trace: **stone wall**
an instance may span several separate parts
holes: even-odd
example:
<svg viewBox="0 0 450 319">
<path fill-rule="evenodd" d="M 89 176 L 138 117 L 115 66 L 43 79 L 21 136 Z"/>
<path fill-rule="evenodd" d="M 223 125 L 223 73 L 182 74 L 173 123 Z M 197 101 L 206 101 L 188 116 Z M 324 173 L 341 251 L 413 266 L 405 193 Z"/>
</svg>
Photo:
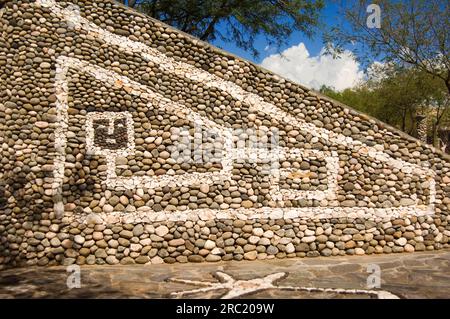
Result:
<svg viewBox="0 0 450 319">
<path fill-rule="evenodd" d="M 421 251 L 447 247 L 450 235 L 450 160 L 444 154 L 380 122 L 269 72 L 111 1 L 89 1 L 17 0 L 9 2 L 0 12 L 0 147 L 0 264 L 12 266 L 22 265 L 163 263 L 342 255 Z"/>
</svg>

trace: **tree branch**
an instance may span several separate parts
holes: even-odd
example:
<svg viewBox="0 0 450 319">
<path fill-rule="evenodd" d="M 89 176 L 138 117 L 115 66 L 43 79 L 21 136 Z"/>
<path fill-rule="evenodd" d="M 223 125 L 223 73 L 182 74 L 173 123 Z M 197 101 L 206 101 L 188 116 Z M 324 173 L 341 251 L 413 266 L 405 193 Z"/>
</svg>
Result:
<svg viewBox="0 0 450 319">
<path fill-rule="evenodd" d="M 228 5 L 228 0 L 223 0 L 221 5 L 215 16 L 212 18 L 209 24 L 206 29 L 200 37 L 201 40 L 205 41 L 209 39 L 211 35 L 215 32 L 215 27 L 216 25 L 222 18 L 227 16 L 230 10 L 224 10 L 228 7 L 232 7 Z"/>
</svg>

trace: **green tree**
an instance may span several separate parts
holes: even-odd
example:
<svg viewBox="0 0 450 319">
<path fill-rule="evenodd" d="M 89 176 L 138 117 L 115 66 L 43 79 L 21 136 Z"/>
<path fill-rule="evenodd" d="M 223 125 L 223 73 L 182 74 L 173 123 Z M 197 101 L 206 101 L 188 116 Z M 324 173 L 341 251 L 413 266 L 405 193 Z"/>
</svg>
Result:
<svg viewBox="0 0 450 319">
<path fill-rule="evenodd" d="M 377 92 L 381 107 L 378 111 L 378 116 L 384 116 L 383 112 L 400 120 L 397 126 L 402 130 L 414 136 L 416 127 L 416 115 L 425 115 L 431 122 L 429 133 L 435 146 L 438 147 L 437 133 L 442 122 L 449 111 L 450 106 L 446 87 L 442 81 L 437 77 L 416 68 L 394 68 L 388 72 L 386 77 L 379 81 L 369 82 L 369 86 Z M 398 115 L 393 114 L 396 111 Z"/>
<path fill-rule="evenodd" d="M 374 2 L 381 7 L 381 28 L 372 28 L 367 22 L 369 17 L 367 1 L 363 0 L 353 0 L 347 6 L 341 5 L 341 15 L 345 18 L 327 33 L 324 39 L 329 46 L 331 52 L 341 52 L 346 45 L 352 44 L 353 51 L 361 60 L 366 62 L 381 59 L 386 62 L 392 62 L 397 65 L 413 67 L 429 74 L 443 82 L 447 90 L 447 94 L 450 94 L 450 56 L 449 52 L 450 36 L 450 2 L 441 0 L 410 0 L 406 1 L 378 0 Z"/>
<path fill-rule="evenodd" d="M 323 0 L 195 0 L 122 0 L 123 3 L 166 23 L 206 41 L 212 41 L 219 39 L 225 42 L 231 42 L 243 49 L 251 52 L 255 56 L 259 55 L 253 45 L 257 36 L 264 36 L 269 44 L 279 47 L 287 42 L 290 35 L 295 31 L 299 31 L 311 37 L 315 28 L 319 23 L 319 15 L 323 5 Z"/>
<path fill-rule="evenodd" d="M 415 135 L 416 123 L 416 115 L 425 115 L 432 121 L 429 132 L 435 146 L 438 146 L 437 134 L 440 126 L 449 116 L 450 103 L 445 85 L 440 79 L 426 72 L 411 68 L 401 68 L 391 65 L 383 70 L 378 70 L 363 84 L 355 88 L 337 92 L 333 88 L 323 87 L 320 92 L 343 103 L 351 106 L 362 112 L 366 113 L 379 119 L 384 122 L 396 127 L 409 134 Z"/>
</svg>

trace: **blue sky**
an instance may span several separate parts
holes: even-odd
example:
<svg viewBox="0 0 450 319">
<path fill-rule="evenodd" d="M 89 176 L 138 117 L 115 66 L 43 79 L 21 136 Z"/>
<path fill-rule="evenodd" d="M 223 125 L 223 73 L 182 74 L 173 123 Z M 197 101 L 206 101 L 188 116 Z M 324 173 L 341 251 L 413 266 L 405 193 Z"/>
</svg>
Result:
<svg viewBox="0 0 450 319">
<path fill-rule="evenodd" d="M 325 56 L 320 54 L 324 45 L 322 35 L 323 28 L 316 30 L 316 33 L 310 38 L 300 32 L 294 32 L 289 39 L 286 40 L 287 44 L 278 49 L 274 48 L 267 49 L 268 43 L 263 36 L 257 38 L 254 45 L 260 56 L 256 58 L 249 52 L 244 51 L 232 43 L 224 42 L 219 40 L 212 43 L 236 55 L 261 65 L 270 70 L 280 75 L 311 88 L 318 89 L 323 85 L 329 86 L 339 90 L 353 87 L 364 80 L 364 69 L 354 58 L 349 47 L 340 59 L 334 59 L 329 56 Z M 339 13 L 341 10 L 341 5 L 350 5 L 346 0 L 325 1 L 325 6 L 321 13 L 321 17 L 320 22 L 325 28 L 345 24 L 343 18 Z M 277 54 L 283 52 L 283 56 Z"/>
<path fill-rule="evenodd" d="M 309 38 L 300 32 L 295 32 L 287 39 L 286 44 L 279 48 L 272 47 L 268 47 L 268 41 L 262 36 L 257 37 L 253 47 L 259 52 L 259 57 L 254 57 L 251 53 L 241 49 L 231 42 L 224 42 L 219 39 L 211 43 L 240 57 L 244 58 L 262 66 L 286 78 L 310 88 L 318 90 L 324 85 L 334 88 L 339 91 L 356 86 L 365 80 L 365 72 L 363 68 L 356 60 L 349 47 L 338 59 L 334 59 L 329 55 L 325 55 L 321 53 L 324 45 L 322 31 L 333 26 L 345 25 L 343 17 L 338 13 L 342 11 L 342 6 L 351 6 L 354 4 L 349 0 L 324 0 L 325 5 L 320 14 L 320 23 L 323 28 L 316 28 L 313 36 Z M 369 5 L 371 0 L 367 0 Z"/>
<path fill-rule="evenodd" d="M 260 54 L 260 58 L 254 58 L 251 53 L 245 51 L 239 48 L 232 43 L 224 42 L 220 40 L 213 42 L 213 44 L 241 57 L 256 63 L 261 63 L 263 59 L 272 54 L 276 53 L 276 51 L 273 47 L 270 51 L 264 51 L 268 44 L 262 35 L 256 39 L 255 47 Z M 299 32 L 294 32 L 288 40 L 288 44 L 280 48 L 282 51 L 294 45 L 297 45 L 303 41 L 311 55 L 318 55 L 323 46 L 321 30 L 317 30 L 313 37 L 309 38 L 301 33 Z M 336 1 L 325 1 L 325 6 L 321 13 L 321 22 L 328 26 L 335 25 L 340 18 L 339 13 L 339 8 Z"/>
</svg>

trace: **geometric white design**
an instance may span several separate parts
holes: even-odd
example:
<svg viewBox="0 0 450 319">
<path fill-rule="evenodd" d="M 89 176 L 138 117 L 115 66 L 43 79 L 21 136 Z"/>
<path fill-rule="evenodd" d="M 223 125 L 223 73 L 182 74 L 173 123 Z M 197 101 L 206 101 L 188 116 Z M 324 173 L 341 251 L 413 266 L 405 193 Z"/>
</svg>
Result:
<svg viewBox="0 0 450 319">
<path fill-rule="evenodd" d="M 62 140 L 61 144 L 65 145 L 66 136 L 64 123 L 68 122 L 68 80 L 67 75 L 70 68 L 90 75 L 98 80 L 117 88 L 123 89 L 129 93 L 148 101 L 149 106 L 160 109 L 168 113 L 176 113 L 179 118 L 187 119 L 213 131 L 224 141 L 224 149 L 228 150 L 232 149 L 232 136 L 231 131 L 200 115 L 183 105 L 172 101 L 153 91 L 146 86 L 111 71 L 74 58 L 60 56 L 57 60 L 56 72 L 57 114 L 62 119 L 61 128 L 56 134 L 56 140 Z M 94 145 L 93 138 L 94 131 L 92 124 L 94 119 L 107 117 L 110 112 L 102 113 L 96 112 L 91 115 L 88 114 L 86 121 L 87 137 L 86 141 L 88 150 L 107 157 L 107 178 L 106 183 L 109 188 L 116 189 L 129 189 L 144 188 L 149 189 L 167 186 L 188 186 L 194 184 L 212 184 L 231 179 L 233 166 L 233 152 L 225 152 L 221 158 L 222 169 L 218 172 L 206 173 L 193 173 L 184 175 L 142 176 L 122 177 L 116 175 L 116 157 L 123 155 L 131 155 L 128 151 L 120 150 L 119 152 L 100 148 Z M 128 122 L 127 128 L 130 139 L 134 134 L 133 127 L 130 113 L 119 112 L 115 117 L 125 117 Z M 64 169 L 60 165 L 56 169 L 60 171 L 56 175 L 63 173 Z M 127 143 L 134 149 L 134 142 L 131 138 Z M 61 184 L 61 179 L 57 180 Z M 58 185 L 59 190 L 62 185 Z"/>
<path fill-rule="evenodd" d="M 86 146 L 89 154 L 105 156 L 107 160 L 107 176 L 106 185 L 111 189 L 129 189 L 144 188 L 149 189 L 166 186 L 189 186 L 195 184 L 207 184 L 211 185 L 231 179 L 232 175 L 233 162 L 237 160 L 250 159 L 254 162 L 269 160 L 274 163 L 288 159 L 305 159 L 312 160 L 317 159 L 325 161 L 328 174 L 328 189 L 324 191 L 308 191 L 280 189 L 278 183 L 281 177 L 292 175 L 292 170 L 274 167 L 271 172 L 271 194 L 273 200 L 280 201 L 291 199 L 313 199 L 320 200 L 324 199 L 333 200 L 336 196 L 339 159 L 336 152 L 328 152 L 316 150 L 306 150 L 283 148 L 277 147 L 270 151 L 257 148 L 246 148 L 238 149 L 233 147 L 231 131 L 178 103 L 165 101 L 163 97 L 141 84 L 132 81 L 113 72 L 77 59 L 62 56 L 58 58 L 57 72 L 60 86 L 64 85 L 60 81 L 67 81 L 66 72 L 70 69 L 86 72 L 98 79 L 117 87 L 121 87 L 133 94 L 145 99 L 151 100 L 151 105 L 167 112 L 178 110 L 177 115 L 182 118 L 186 118 L 202 124 L 211 129 L 225 142 L 223 156 L 221 157 L 222 171 L 210 173 L 194 173 L 179 175 L 120 177 L 116 175 L 116 158 L 132 155 L 135 147 L 134 140 L 134 125 L 131 113 L 127 112 L 91 112 L 86 115 Z M 128 141 L 124 147 L 114 150 L 103 148 L 95 143 L 94 121 L 105 120 L 109 121 L 108 130 L 112 135 L 114 128 L 114 121 L 122 118 L 126 120 L 126 125 Z M 67 101 L 61 101 L 61 112 L 66 112 L 67 107 Z"/>
<path fill-rule="evenodd" d="M 271 289 L 293 291 L 316 292 L 355 295 L 368 295 L 376 297 L 378 299 L 400 299 L 396 295 L 384 290 L 370 290 L 354 289 L 328 288 L 308 287 L 280 286 L 273 284 L 278 280 L 284 278 L 288 275 L 283 272 L 271 274 L 262 278 L 257 278 L 249 280 L 237 280 L 225 273 L 221 272 L 216 272 L 216 276 L 222 282 L 208 282 L 188 280 L 178 279 L 168 279 L 169 282 L 188 284 L 206 287 L 204 288 L 170 293 L 172 297 L 178 298 L 182 298 L 186 295 L 190 295 L 198 293 L 205 293 L 209 291 L 228 290 L 228 292 L 219 299 L 233 299 L 257 292 Z"/>
<path fill-rule="evenodd" d="M 144 187 L 148 189 L 170 185 L 171 182 L 179 186 L 189 186 L 193 184 L 213 184 L 218 181 L 214 176 L 220 176 L 224 180 L 231 180 L 230 165 L 227 170 L 217 174 L 207 173 L 195 173 L 165 177 L 165 183 L 161 182 L 161 178 L 149 176 L 139 176 L 128 178 L 118 178 L 116 174 L 116 157 L 126 157 L 134 154 L 134 122 L 130 112 L 91 112 L 86 115 L 86 146 L 88 154 L 106 157 L 108 164 L 106 185 L 113 189 L 123 187 L 133 188 Z M 242 148 L 238 149 L 226 150 L 231 153 L 231 160 L 252 159 L 253 162 L 271 160 L 274 164 L 281 160 L 292 159 L 299 161 L 303 159 L 312 160 L 318 159 L 326 161 L 328 184 L 328 189 L 324 191 L 305 191 L 290 189 L 280 189 L 279 182 L 281 177 L 291 177 L 305 172 L 293 169 L 281 169 L 277 167 L 271 170 L 270 193 L 274 201 L 296 200 L 300 199 L 333 200 L 336 196 L 339 160 L 336 152 L 327 152 L 315 150 L 306 150 L 282 148 L 276 148 L 269 153 L 263 149 Z M 115 127 L 114 122 L 123 118 L 126 122 L 127 143 L 117 149 L 111 149 L 98 145 L 95 141 L 96 129 L 93 122 L 101 120 L 108 122 L 107 132 L 110 136 L 114 136 Z M 219 137 L 230 138 L 224 132 L 224 128 L 220 127 L 216 132 Z M 114 139 L 111 143 L 117 143 Z M 198 121 L 199 115 L 196 115 Z"/>
<path fill-rule="evenodd" d="M 430 211 L 417 206 L 382 208 L 329 206 L 331 207 L 279 207 L 243 208 L 231 209 L 233 208 L 215 210 L 209 209 L 191 209 L 172 211 L 165 211 L 155 212 L 149 207 L 144 206 L 135 211 L 129 212 L 96 213 L 97 216 L 107 223 L 147 223 L 171 221 L 175 222 L 184 221 L 196 221 L 200 220 L 204 221 L 228 219 L 250 220 L 261 219 L 300 219 L 304 220 L 319 219 L 342 218 L 356 218 L 380 221 L 387 219 L 400 219 L 415 216 L 430 216 Z M 86 220 L 85 216 L 80 220 Z"/>
<path fill-rule="evenodd" d="M 135 147 L 134 138 L 134 122 L 131 113 L 127 112 L 91 112 L 87 114 L 86 121 L 86 146 L 88 154 L 98 155 L 108 157 L 125 157 L 132 154 Z M 95 133 L 94 122 L 98 120 L 104 120 L 109 122 L 107 130 L 110 135 L 114 134 L 115 127 L 114 125 L 114 121 L 119 119 L 125 119 L 127 134 L 127 142 L 123 148 L 115 149 L 107 149 L 96 144 L 95 139 Z M 114 139 L 111 143 L 117 143 Z"/>
<path fill-rule="evenodd" d="M 108 112 L 96 113 L 88 113 L 87 120 L 87 146 L 88 152 L 98 155 L 105 156 L 108 162 L 107 167 L 107 176 L 106 185 L 111 189 L 130 189 L 143 188 L 150 189 L 169 185 L 188 186 L 198 183 L 203 184 L 213 184 L 219 181 L 230 180 L 232 167 L 229 163 L 231 163 L 231 158 L 223 157 L 222 163 L 223 167 L 220 172 L 210 173 L 195 173 L 171 176 L 166 175 L 161 177 L 155 176 L 146 176 L 118 177 L 116 174 L 116 157 L 125 157 L 129 155 L 133 155 L 134 152 L 129 151 L 135 147 L 133 138 L 134 132 L 132 116 L 130 112 L 122 112 L 116 113 Z M 112 116 L 111 120 L 125 116 L 128 122 L 128 149 L 113 150 L 107 149 L 94 145 L 94 136 L 93 119 L 108 119 L 108 116 Z M 219 129 L 217 124 L 213 122 L 211 123 L 206 119 L 202 117 L 203 121 L 214 127 L 216 134 L 226 140 L 231 141 L 226 131 Z M 199 115 L 192 112 L 191 115 L 199 123 Z M 154 104 L 159 97 L 155 94 Z"/>
<path fill-rule="evenodd" d="M 53 0 L 37 0 L 34 4 L 49 8 L 54 14 L 70 23 L 77 30 L 84 30 L 90 35 L 118 48 L 123 52 L 141 54 L 144 59 L 152 62 L 161 69 L 167 72 L 199 82 L 208 87 L 215 88 L 225 91 L 234 98 L 248 105 L 252 109 L 295 127 L 299 130 L 310 133 L 314 137 L 321 138 L 332 144 L 345 146 L 361 156 L 366 156 L 410 175 L 417 175 L 429 184 L 429 205 L 417 205 L 395 208 L 377 209 L 365 207 L 340 208 L 333 207 L 338 214 L 358 210 L 365 214 L 395 214 L 399 216 L 408 215 L 420 215 L 433 214 L 436 197 L 435 172 L 428 167 L 418 165 L 394 158 L 385 152 L 382 145 L 369 146 L 362 142 L 315 125 L 282 110 L 255 94 L 248 92 L 233 82 L 227 81 L 213 74 L 165 55 L 159 51 L 144 44 L 110 32 L 101 28 L 67 8 L 63 8 Z M 190 109 L 160 96 L 139 83 L 110 71 L 73 58 L 59 57 L 57 67 L 56 82 L 57 100 L 56 105 L 59 122 L 55 132 L 55 142 L 58 155 L 55 160 L 54 187 L 57 193 L 61 190 L 64 179 L 66 132 L 68 123 L 67 104 L 67 95 L 68 89 L 66 75 L 70 65 L 77 67 L 103 81 L 111 84 L 112 79 L 119 79 L 117 86 L 122 87 L 130 93 L 158 103 L 157 107 L 164 108 L 170 112 L 174 111 L 183 113 L 186 117 L 207 127 L 219 128 L 225 136 L 225 141 L 230 141 L 230 133 L 212 121 L 200 117 Z M 335 182 L 336 172 L 338 165 L 336 154 L 329 154 L 323 159 L 327 162 L 328 176 L 328 188 L 327 193 L 294 194 L 290 191 L 279 190 L 274 196 L 284 198 L 295 198 L 303 196 L 314 198 L 332 197 L 337 186 Z M 238 155 L 231 151 L 224 155 L 223 172 L 213 176 L 218 180 L 229 177 L 233 159 Z M 123 180 L 119 177 L 111 179 L 116 186 L 131 189 L 143 184 L 138 178 L 134 180 Z M 158 177 L 157 185 L 177 183 L 171 176 Z M 326 212 L 327 207 L 316 207 L 314 212 L 319 215 Z M 290 210 L 295 215 L 307 213 L 304 208 Z M 266 156 L 282 156 L 283 150 L 279 148 L 278 155 L 266 154 Z M 305 152 L 305 150 L 289 150 L 288 155 L 292 152 Z M 203 176 L 206 183 L 211 177 Z M 289 172 L 279 171 L 280 176 Z M 276 185 L 277 176 L 275 172 L 274 183 Z M 225 149 L 232 150 L 229 144 Z M 193 181 L 184 181 L 189 184 Z M 222 212 L 218 211 L 217 216 Z"/>
<path fill-rule="evenodd" d="M 135 146 L 134 139 L 134 122 L 131 113 L 127 112 L 91 112 L 87 114 L 85 127 L 86 133 L 86 145 L 87 153 L 93 155 L 105 156 L 108 162 L 107 165 L 108 169 L 107 174 L 107 179 L 113 179 L 116 175 L 115 167 L 117 157 L 125 157 L 131 155 L 133 155 Z M 115 131 L 117 128 L 114 124 L 116 120 L 120 120 L 122 119 L 126 120 L 125 121 L 127 136 L 127 141 L 121 148 L 115 149 L 108 149 L 97 144 L 95 135 L 98 128 L 94 128 L 94 122 L 101 120 L 109 122 L 105 130 L 110 136 L 114 136 Z M 116 139 L 108 141 L 113 144 L 117 143 Z"/>
<path fill-rule="evenodd" d="M 293 189 L 280 189 L 278 183 L 280 177 L 295 177 L 296 174 L 307 173 L 291 169 L 276 169 L 272 172 L 271 189 L 272 198 L 277 201 L 307 199 L 324 200 L 322 199 L 332 200 L 336 199 L 336 192 L 338 187 L 339 159 L 337 152 L 327 152 L 315 150 L 286 149 L 284 152 L 277 150 L 278 154 L 281 154 L 282 159 L 288 158 L 300 160 L 303 159 L 311 160 L 318 159 L 326 161 L 327 175 L 327 191 L 301 191 Z"/>
</svg>

